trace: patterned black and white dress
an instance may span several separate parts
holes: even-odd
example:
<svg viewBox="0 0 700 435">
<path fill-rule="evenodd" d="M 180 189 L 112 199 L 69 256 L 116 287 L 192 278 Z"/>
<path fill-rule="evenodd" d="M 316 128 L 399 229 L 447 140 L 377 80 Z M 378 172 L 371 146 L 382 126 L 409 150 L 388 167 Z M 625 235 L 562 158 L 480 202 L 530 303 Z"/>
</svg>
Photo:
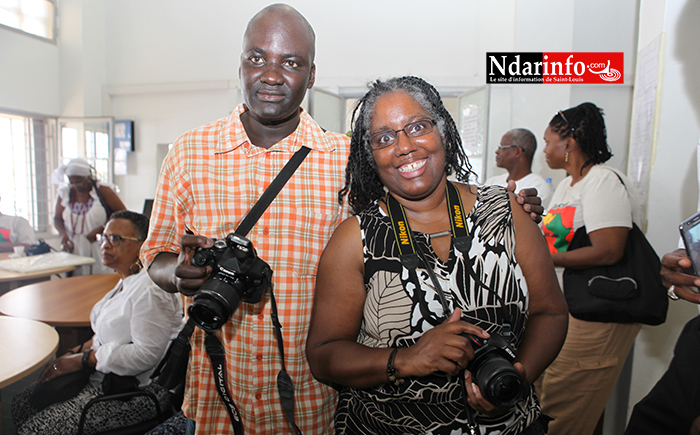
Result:
<svg viewBox="0 0 700 435">
<path fill-rule="evenodd" d="M 427 235 L 414 233 L 416 241 L 421 247 L 440 282 L 452 311 L 456 306 L 462 308 L 462 319 L 488 331 L 501 333 L 504 319 L 510 320 L 514 347 L 518 347 L 523 338 L 528 312 L 528 289 L 521 270 L 515 259 L 515 234 L 508 195 L 503 187 L 488 186 L 478 188 L 476 203 L 467 217 L 467 227 L 474 240 L 467 256 L 452 247 L 448 263 L 443 263 L 432 249 Z M 416 288 L 400 261 L 398 249 L 389 218 L 376 203 L 357 217 L 360 223 L 364 249 L 365 283 L 367 294 L 358 342 L 372 348 L 408 347 L 416 343 L 423 333 L 441 323 L 444 318 L 443 308 L 428 274 L 420 265 L 417 272 L 420 288 Z M 424 377 L 409 378 L 401 385 L 386 384 L 368 389 L 345 388 L 341 392 L 335 423 L 336 434 L 442 434 L 457 435 L 467 433 L 464 393 L 455 376 L 439 373 Z M 501 435 L 519 434 L 541 416 L 541 412 L 533 387 L 528 396 L 505 414 L 497 417 L 474 414 L 482 434 Z M 478 281 L 493 291 L 486 290 Z"/>
</svg>

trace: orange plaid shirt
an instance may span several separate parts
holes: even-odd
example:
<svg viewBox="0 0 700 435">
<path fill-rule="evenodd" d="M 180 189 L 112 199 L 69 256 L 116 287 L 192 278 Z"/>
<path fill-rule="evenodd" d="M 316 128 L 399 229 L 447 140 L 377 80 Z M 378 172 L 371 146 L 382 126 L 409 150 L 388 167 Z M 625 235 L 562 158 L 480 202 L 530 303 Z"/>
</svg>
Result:
<svg viewBox="0 0 700 435">
<path fill-rule="evenodd" d="M 177 140 L 163 163 L 152 213 L 149 235 L 142 248 L 142 260 L 147 267 L 159 252 L 180 253 L 180 238 L 187 229 L 210 238 L 222 238 L 232 232 L 293 154 L 304 144 L 313 149 L 247 236 L 253 242 L 258 254 L 273 270 L 273 284 L 284 338 L 286 366 L 295 386 L 295 420 L 304 435 L 329 433 L 337 399 L 335 390 L 313 379 L 305 354 L 306 341 L 312 306 L 318 260 L 333 231 L 348 214 L 347 208 L 338 205 L 337 194 L 344 184 L 344 172 L 349 151 L 349 139 L 344 135 L 324 132 L 310 116 L 302 111 L 300 124 L 295 132 L 269 149 L 257 147 L 250 143 L 239 118 L 245 108 L 241 103 L 231 115 L 187 132 Z M 225 347 L 229 389 L 241 415 L 246 434 L 274 434 L 293 433 L 280 404 L 276 381 L 281 362 L 270 317 L 269 293 L 256 305 L 241 302 L 232 317 L 216 334 Z M 191 341 L 192 345 L 183 410 L 186 416 L 196 421 L 197 434 L 233 434 L 232 425 L 215 387 L 211 366 L 204 345 L 205 334 L 197 327 Z"/>
</svg>

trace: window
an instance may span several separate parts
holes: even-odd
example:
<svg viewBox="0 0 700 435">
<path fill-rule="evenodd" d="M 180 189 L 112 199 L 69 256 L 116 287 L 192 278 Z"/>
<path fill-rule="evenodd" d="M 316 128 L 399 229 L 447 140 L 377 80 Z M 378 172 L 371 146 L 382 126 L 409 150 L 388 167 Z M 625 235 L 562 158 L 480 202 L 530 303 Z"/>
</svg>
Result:
<svg viewBox="0 0 700 435">
<path fill-rule="evenodd" d="M 59 164 L 64 164 L 74 158 L 80 157 L 86 159 L 95 170 L 97 180 L 111 183 L 113 179 L 112 158 L 111 129 L 113 125 L 113 118 L 62 118 L 58 120 L 60 129 Z"/>
<path fill-rule="evenodd" d="M 50 231 L 52 225 L 53 209 L 50 178 L 54 165 L 52 158 L 55 147 L 52 134 L 55 124 L 54 120 L 46 118 L 31 118 L 0 114 L 0 182 L 0 211 L 4 214 L 20 216 L 27 219 L 37 232 L 44 233 Z"/>
<path fill-rule="evenodd" d="M 0 0 L 0 24 L 9 27 L 34 35 L 51 40 L 55 40 L 55 5 L 53 1 L 47 0 Z"/>
<path fill-rule="evenodd" d="M 96 175 L 99 180 L 111 183 L 113 179 L 111 141 L 111 127 L 113 122 L 111 118 L 99 118 L 59 119 L 36 117 L 25 117 L 12 114 L 0 113 L 0 185 L 0 211 L 4 214 L 25 217 L 38 233 L 53 233 L 53 218 L 55 207 L 57 186 L 52 184 L 51 176 L 55 168 L 73 158 L 80 157 L 85 158 L 96 170 Z M 57 124 L 60 134 L 56 138 Z"/>
</svg>

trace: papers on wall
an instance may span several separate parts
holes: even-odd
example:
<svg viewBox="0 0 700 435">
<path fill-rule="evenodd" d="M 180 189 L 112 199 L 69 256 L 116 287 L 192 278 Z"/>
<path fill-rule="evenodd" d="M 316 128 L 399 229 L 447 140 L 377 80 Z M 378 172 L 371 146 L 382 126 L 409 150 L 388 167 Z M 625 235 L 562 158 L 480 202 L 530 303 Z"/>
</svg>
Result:
<svg viewBox="0 0 700 435">
<path fill-rule="evenodd" d="M 661 87 L 663 72 L 662 66 L 663 59 L 664 35 L 663 33 L 639 51 L 637 61 L 637 68 L 634 93 L 631 134 L 628 164 L 628 177 L 638 193 L 644 222 L 646 215 L 646 208 L 649 184 L 649 175 L 655 152 L 658 121 L 660 114 L 660 105 Z"/>
</svg>

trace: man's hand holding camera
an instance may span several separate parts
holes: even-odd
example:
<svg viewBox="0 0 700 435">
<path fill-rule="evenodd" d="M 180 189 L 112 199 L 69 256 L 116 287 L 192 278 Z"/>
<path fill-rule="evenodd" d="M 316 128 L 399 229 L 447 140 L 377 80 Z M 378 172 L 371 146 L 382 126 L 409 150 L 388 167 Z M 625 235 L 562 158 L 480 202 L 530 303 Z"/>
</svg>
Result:
<svg viewBox="0 0 700 435">
<path fill-rule="evenodd" d="M 178 291 L 194 298 L 188 309 L 188 313 L 196 325 L 208 332 L 212 332 L 221 328 L 235 311 L 241 301 L 253 304 L 258 303 L 271 285 L 272 271 L 268 264 L 257 256 L 251 241 L 235 233 L 230 233 L 223 239 L 213 239 L 187 234 L 181 238 L 181 249 L 174 272 L 175 281 Z"/>
<path fill-rule="evenodd" d="M 202 236 L 186 234 L 181 237 L 181 249 L 175 271 L 175 277 L 177 289 L 186 296 L 193 296 L 206 281 L 212 272 L 211 266 L 207 265 L 203 267 L 192 265 L 192 259 L 194 254 L 198 248 L 211 248 L 213 245 L 213 240 L 209 238 Z"/>
</svg>

